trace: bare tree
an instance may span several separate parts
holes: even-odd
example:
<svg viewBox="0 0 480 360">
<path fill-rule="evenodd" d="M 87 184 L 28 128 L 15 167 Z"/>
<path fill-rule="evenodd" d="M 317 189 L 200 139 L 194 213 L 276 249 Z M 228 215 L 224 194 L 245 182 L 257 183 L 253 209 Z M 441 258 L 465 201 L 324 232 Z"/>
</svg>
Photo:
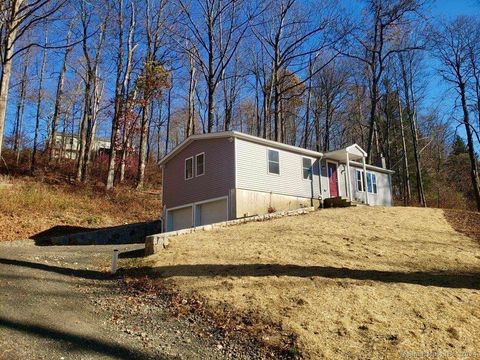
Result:
<svg viewBox="0 0 480 360">
<path fill-rule="evenodd" d="M 67 63 L 68 57 L 74 47 L 70 46 L 65 49 L 63 59 L 62 66 L 60 70 L 58 79 L 57 83 L 56 94 L 55 99 L 54 112 L 51 125 L 51 132 L 49 142 L 49 162 L 53 159 L 55 148 L 55 144 L 58 124 L 59 118 L 62 112 L 62 98 L 64 89 L 65 79 L 65 74 L 67 70 Z M 75 21 L 71 20 L 66 37 L 66 42 L 69 43 L 71 36 L 71 31 Z"/>
<path fill-rule="evenodd" d="M 1 43 L 1 54 L 0 59 L 1 63 L 0 74 L 0 158 L 3 144 L 3 136 L 5 123 L 5 119 L 9 90 L 12 64 L 14 57 L 18 54 L 33 46 L 45 46 L 36 42 L 32 39 L 16 49 L 15 48 L 19 41 L 27 34 L 31 34 L 31 30 L 38 24 L 42 22 L 58 11 L 67 0 L 3 0 L 0 9 L 2 11 L 1 16 L 3 20 L 0 37 Z"/>
<path fill-rule="evenodd" d="M 312 12 L 310 7 L 297 0 L 273 0 L 268 4 L 268 8 L 262 11 L 261 22 L 253 28 L 255 35 L 263 45 L 271 63 L 271 83 L 273 96 L 274 136 L 275 141 L 284 141 L 282 130 L 284 127 L 281 109 L 281 102 L 284 95 L 293 89 L 282 85 L 292 81 L 286 75 L 285 69 L 289 68 L 288 76 L 296 76 L 308 69 L 311 54 L 319 54 L 338 40 L 339 34 L 335 33 L 333 25 L 339 18 L 337 14 L 330 9 L 323 3 L 324 9 L 318 7 L 317 11 Z M 336 54 L 325 53 L 325 58 L 322 62 L 324 66 L 335 58 Z M 303 77 L 301 81 L 293 87 L 303 85 L 314 73 Z M 320 71 L 322 66 L 317 65 L 316 71 Z"/>
<path fill-rule="evenodd" d="M 181 30 L 176 36 L 181 38 L 178 42 L 195 60 L 206 84 L 208 113 L 207 132 L 213 132 L 215 117 L 215 96 L 217 88 L 222 79 L 224 72 L 234 57 L 247 30 L 252 16 L 246 12 L 247 2 L 243 0 L 193 0 L 188 3 L 183 0 L 178 0 L 182 14 L 181 21 L 186 30 L 184 34 Z M 195 42 L 195 46 L 185 45 L 182 44 Z"/>
<path fill-rule="evenodd" d="M 379 0 L 366 0 L 365 15 L 361 17 L 358 24 L 350 24 L 351 30 L 349 30 L 344 42 L 344 49 L 337 47 L 342 54 L 357 60 L 364 64 L 368 72 L 370 108 L 369 121 L 369 129 L 367 147 L 368 160 L 372 162 L 372 152 L 377 118 L 378 104 L 381 97 L 380 86 L 388 60 L 391 56 L 405 51 L 424 48 L 422 43 L 409 44 L 409 46 L 403 46 L 401 42 L 395 41 L 398 37 L 398 32 L 404 30 L 411 31 L 417 15 L 424 5 L 424 0 L 393 0 L 389 1 Z"/>
<path fill-rule="evenodd" d="M 38 145 L 38 140 L 40 120 L 41 114 L 42 94 L 45 69 L 47 57 L 45 46 L 44 48 L 42 53 L 42 57 L 41 64 L 39 68 L 38 78 L 39 76 L 37 95 L 36 113 L 33 147 L 31 163 L 30 171 L 33 175 L 36 167 L 36 157 Z M 45 45 L 48 43 L 48 31 L 45 27 Z"/>
<path fill-rule="evenodd" d="M 468 94 L 468 88 L 473 76 L 473 72 L 470 49 L 473 44 L 478 44 L 480 40 L 478 29 L 478 23 L 473 19 L 466 17 L 459 17 L 449 23 L 443 24 L 433 33 L 433 49 L 436 56 L 441 63 L 442 67 L 440 71 L 444 79 L 452 85 L 460 97 L 461 108 L 467 141 L 470 164 L 470 173 L 473 191 L 477 206 L 477 210 L 480 211 L 480 189 L 478 168 L 474 145 L 472 125 L 470 121 L 470 116 Z"/>
</svg>

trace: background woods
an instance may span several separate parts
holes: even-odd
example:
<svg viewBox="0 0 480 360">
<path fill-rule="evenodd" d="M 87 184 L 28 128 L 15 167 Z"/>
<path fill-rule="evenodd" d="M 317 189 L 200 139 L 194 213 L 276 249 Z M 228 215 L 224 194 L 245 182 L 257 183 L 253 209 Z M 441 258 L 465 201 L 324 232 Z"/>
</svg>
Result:
<svg viewBox="0 0 480 360">
<path fill-rule="evenodd" d="M 399 204 L 480 209 L 479 161 L 480 135 L 480 24 L 478 15 L 442 18 L 432 11 L 436 3 L 419 0 L 362 0 L 353 5 L 348 2 L 284 0 L 252 1 L 234 0 L 100 0 L 95 2 L 60 0 L 5 0 L 0 5 L 0 172 L 16 172 L 57 174 L 79 182 L 96 182 L 110 190 L 122 183 L 139 188 L 159 186 L 160 172 L 156 163 L 190 134 L 233 130 L 324 152 L 355 143 L 367 150 L 370 164 L 385 165 L 394 170 L 394 194 Z"/>
</svg>

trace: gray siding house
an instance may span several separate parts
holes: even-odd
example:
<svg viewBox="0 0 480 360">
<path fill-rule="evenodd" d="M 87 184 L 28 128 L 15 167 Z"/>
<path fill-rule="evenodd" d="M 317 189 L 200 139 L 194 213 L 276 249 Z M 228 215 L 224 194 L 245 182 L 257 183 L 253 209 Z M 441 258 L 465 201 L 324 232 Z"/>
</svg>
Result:
<svg viewBox="0 0 480 360">
<path fill-rule="evenodd" d="M 366 153 L 356 144 L 343 149 L 324 154 L 314 151 L 272 141 L 234 131 L 191 136 L 178 146 L 160 162 L 163 167 L 163 199 L 165 232 L 276 211 L 295 209 L 310 206 L 319 206 L 324 199 L 338 197 L 370 205 L 392 206 L 391 170 L 365 164 Z"/>
</svg>

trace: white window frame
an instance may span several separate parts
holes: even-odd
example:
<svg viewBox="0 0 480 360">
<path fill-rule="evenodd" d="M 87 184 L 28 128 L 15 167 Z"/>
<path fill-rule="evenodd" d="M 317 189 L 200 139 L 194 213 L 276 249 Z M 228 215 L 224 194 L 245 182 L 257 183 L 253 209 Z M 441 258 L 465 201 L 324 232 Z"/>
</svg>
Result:
<svg viewBox="0 0 480 360">
<path fill-rule="evenodd" d="M 356 191 L 359 192 L 364 192 L 365 190 L 364 178 L 363 174 L 363 170 L 357 169 L 355 169 L 355 175 Z M 360 174 L 360 190 L 358 186 L 359 184 L 358 174 Z"/>
<path fill-rule="evenodd" d="M 310 181 L 313 179 L 313 162 L 311 158 L 307 157 L 302 157 L 302 168 L 301 175 L 303 180 Z M 304 176 L 304 170 L 307 169 L 304 165 L 303 161 L 306 159 L 310 161 L 310 165 L 308 169 L 309 171 L 309 175 L 306 179 Z"/>
<path fill-rule="evenodd" d="M 185 180 L 189 180 L 193 179 L 195 175 L 194 170 L 195 172 L 195 162 L 193 156 L 186 158 L 184 164 L 184 178 Z M 187 179 L 187 164 L 188 160 L 191 160 L 192 166 L 192 168 L 191 177 L 188 177 Z"/>
<path fill-rule="evenodd" d="M 368 172 L 367 170 L 367 175 L 366 177 L 367 181 L 366 188 L 369 194 L 376 194 L 378 193 L 378 189 L 376 179 L 376 174 L 372 172 Z M 371 189 L 372 187 L 371 192 L 368 185 L 368 180 L 370 174 Z"/>
<path fill-rule="evenodd" d="M 267 148 L 267 173 L 271 175 L 280 176 L 280 152 L 279 150 Z M 269 153 L 270 151 L 274 151 L 278 153 L 278 173 L 270 172 L 270 162 Z M 273 160 L 272 162 L 274 162 Z"/>
<path fill-rule="evenodd" d="M 199 177 L 205 175 L 206 169 L 205 167 L 206 163 L 206 159 L 205 152 L 204 152 L 197 154 L 195 157 L 195 177 Z M 199 156 L 202 156 L 203 154 L 203 172 L 200 174 L 199 175 L 197 171 L 198 169 L 198 164 L 197 160 Z"/>
</svg>

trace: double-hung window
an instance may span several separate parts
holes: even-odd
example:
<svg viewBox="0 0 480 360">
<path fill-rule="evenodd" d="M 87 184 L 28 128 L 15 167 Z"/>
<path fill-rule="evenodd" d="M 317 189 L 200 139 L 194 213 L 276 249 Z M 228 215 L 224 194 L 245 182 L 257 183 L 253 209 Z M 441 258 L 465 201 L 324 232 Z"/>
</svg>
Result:
<svg viewBox="0 0 480 360">
<path fill-rule="evenodd" d="M 368 172 L 367 173 L 367 188 L 369 193 L 372 193 L 377 194 L 377 190 L 376 175 L 372 173 Z"/>
<path fill-rule="evenodd" d="M 194 175 L 193 170 L 193 157 L 192 157 L 185 159 L 185 180 L 192 179 Z"/>
<path fill-rule="evenodd" d="M 357 191 L 362 192 L 364 191 L 363 175 L 363 171 L 356 169 L 356 183 Z"/>
<path fill-rule="evenodd" d="M 312 178 L 312 160 L 309 158 L 304 158 L 306 157 L 302 158 L 302 167 L 303 179 L 307 180 L 311 180 Z"/>
<path fill-rule="evenodd" d="M 205 174 L 205 153 L 201 153 L 194 156 L 185 159 L 185 180 L 188 180 L 194 178 L 192 177 L 197 177 L 201 176 Z"/>
<path fill-rule="evenodd" d="M 279 152 L 275 150 L 270 150 L 269 148 L 268 153 L 268 173 L 272 174 L 276 174 L 278 175 L 280 174 L 279 157 Z"/>
<path fill-rule="evenodd" d="M 196 155 L 195 162 L 196 160 L 196 175 L 197 177 L 205 174 L 205 153 L 201 153 L 201 154 Z"/>
</svg>

